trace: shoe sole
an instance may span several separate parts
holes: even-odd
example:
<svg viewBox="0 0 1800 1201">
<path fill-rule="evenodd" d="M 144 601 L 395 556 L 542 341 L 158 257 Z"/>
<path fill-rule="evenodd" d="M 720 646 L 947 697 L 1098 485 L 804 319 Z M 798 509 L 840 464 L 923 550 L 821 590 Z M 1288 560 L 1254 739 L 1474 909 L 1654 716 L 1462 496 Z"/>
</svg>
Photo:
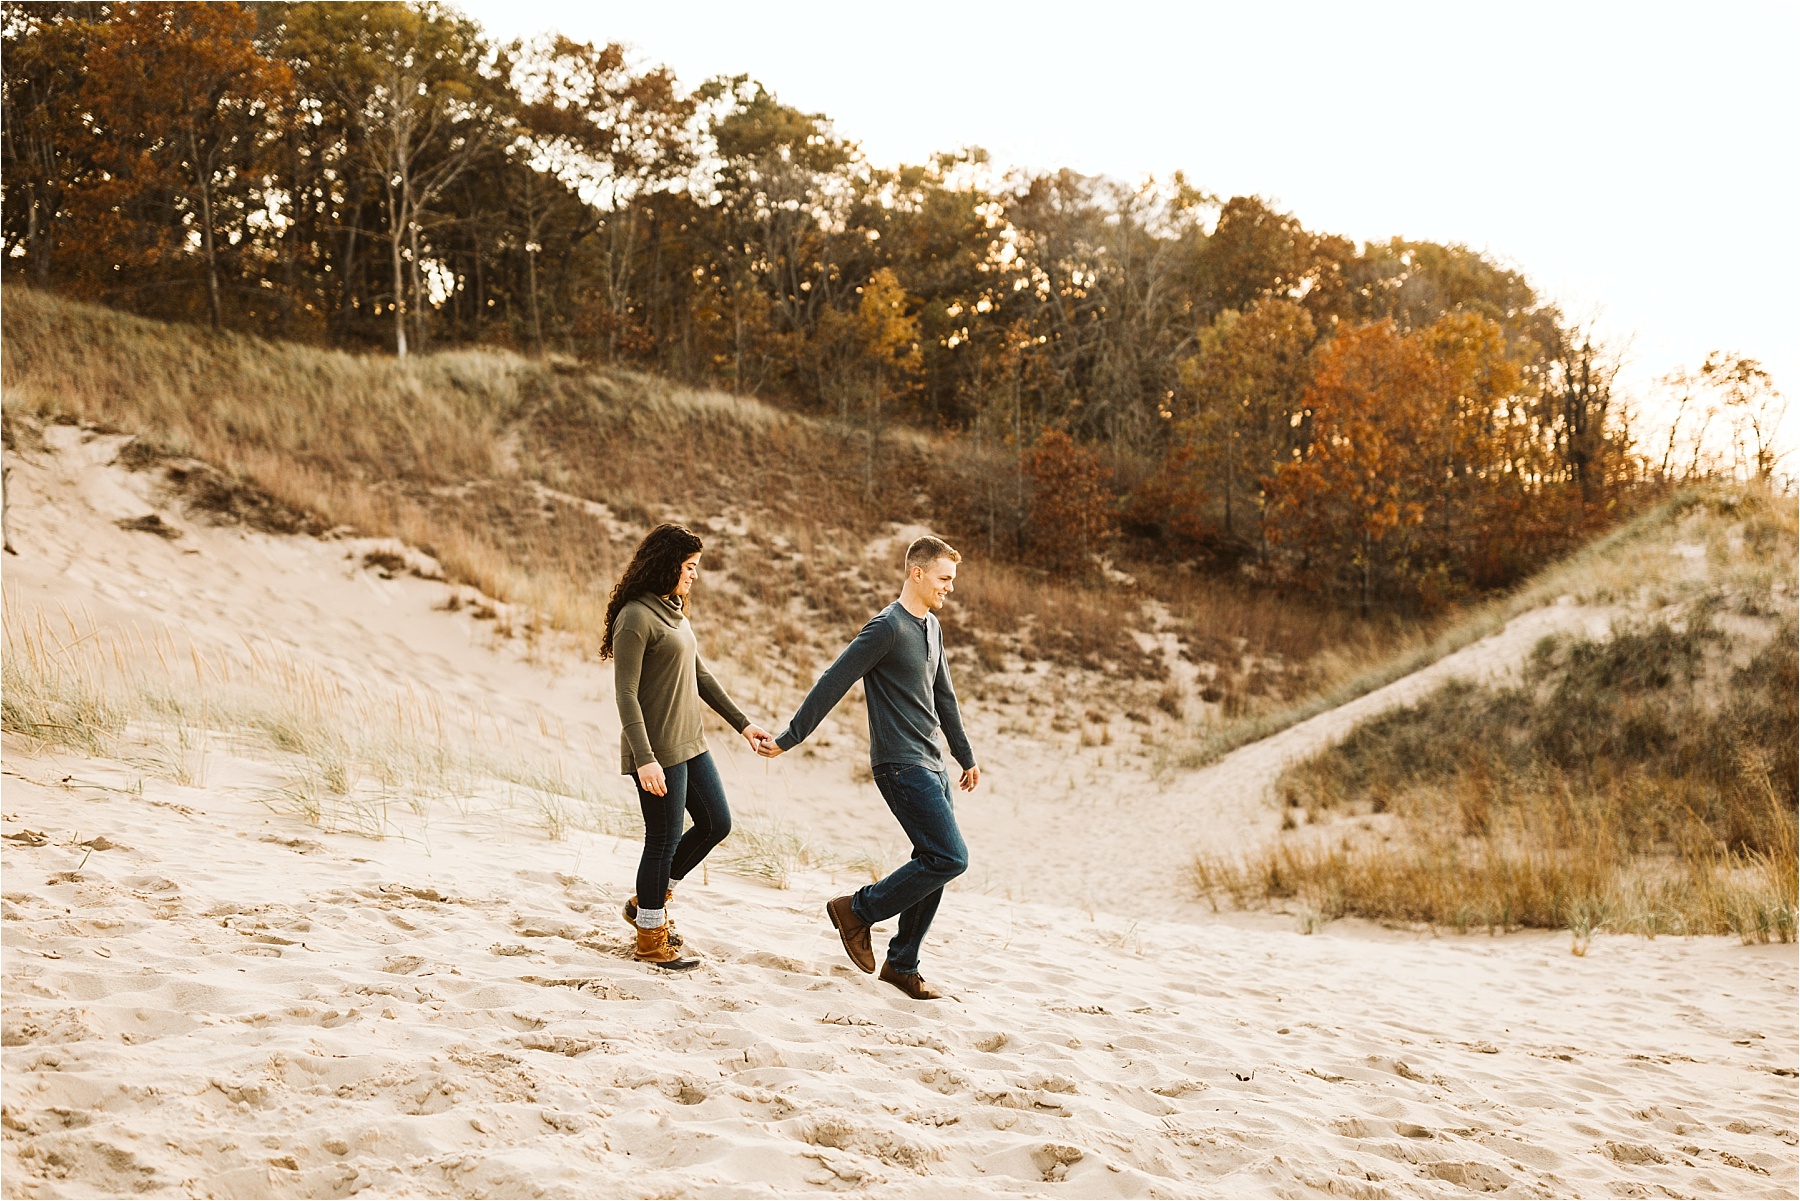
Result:
<svg viewBox="0 0 1800 1201">
<path fill-rule="evenodd" d="M 847 955 L 853 964 L 866 974 L 875 974 L 876 968 L 872 965 L 865 967 L 857 957 L 851 946 L 847 935 L 829 901 L 826 907 L 828 919 L 833 927 L 840 935 L 840 940 Z"/>
<path fill-rule="evenodd" d="M 645 960 L 637 960 L 640 962 L 663 971 L 686 971 L 701 967 L 701 961 L 697 959 L 679 959 L 665 962 Z"/>
</svg>

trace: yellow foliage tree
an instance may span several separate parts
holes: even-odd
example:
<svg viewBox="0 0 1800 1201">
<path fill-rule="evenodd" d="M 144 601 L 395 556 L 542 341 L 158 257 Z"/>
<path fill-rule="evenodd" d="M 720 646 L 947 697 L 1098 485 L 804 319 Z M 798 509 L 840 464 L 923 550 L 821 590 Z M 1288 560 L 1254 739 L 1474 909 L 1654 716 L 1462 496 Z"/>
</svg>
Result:
<svg viewBox="0 0 1800 1201">
<path fill-rule="evenodd" d="M 814 342 L 820 396 L 836 402 L 840 419 L 847 424 L 860 417 L 868 443 L 864 487 L 873 491 L 882 435 L 895 407 L 916 389 L 921 363 L 918 318 L 909 312 L 910 300 L 894 272 L 885 267 L 875 271 L 860 291 L 858 303 L 847 311 L 829 307 L 821 316 Z"/>
</svg>

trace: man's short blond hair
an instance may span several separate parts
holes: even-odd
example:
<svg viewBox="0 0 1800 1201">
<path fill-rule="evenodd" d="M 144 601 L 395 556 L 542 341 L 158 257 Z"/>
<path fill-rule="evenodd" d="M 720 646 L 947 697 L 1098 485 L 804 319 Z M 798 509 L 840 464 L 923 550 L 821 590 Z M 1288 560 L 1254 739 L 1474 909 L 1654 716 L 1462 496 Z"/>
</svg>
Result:
<svg viewBox="0 0 1800 1201">
<path fill-rule="evenodd" d="M 908 548 L 905 561 L 908 570 L 914 567 L 927 568 L 938 559 L 943 558 L 955 562 L 961 562 L 961 554 L 942 539 L 929 535 L 924 535 L 914 540 Z"/>
</svg>

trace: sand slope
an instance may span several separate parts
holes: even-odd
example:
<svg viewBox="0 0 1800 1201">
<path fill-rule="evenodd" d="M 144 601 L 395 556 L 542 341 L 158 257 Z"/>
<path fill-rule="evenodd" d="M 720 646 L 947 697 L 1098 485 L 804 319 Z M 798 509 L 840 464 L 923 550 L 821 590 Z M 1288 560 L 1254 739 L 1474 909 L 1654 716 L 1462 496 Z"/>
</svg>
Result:
<svg viewBox="0 0 1800 1201">
<path fill-rule="evenodd" d="M 1175 923 L 1098 923 L 1069 910 L 957 896 L 946 904 L 931 959 L 955 1002 L 913 1003 L 849 967 L 818 910 L 833 881 L 802 876 L 784 893 L 715 874 L 680 897 L 684 929 L 710 957 L 702 971 L 673 980 L 630 962 L 618 909 L 632 848 L 588 835 L 559 844 L 438 826 L 431 847 L 316 834 L 217 789 L 123 791 L 130 773 L 107 763 L 63 759 L 8 766 L 5 830 L 43 832 L 47 846 L 6 845 L 5 1177 L 10 1196 L 170 1193 L 206 1195 L 769 1195 L 844 1189 L 883 1195 L 1661 1195 L 1783 1196 L 1794 1192 L 1794 960 L 1789 948 L 1744 949 L 1719 940 L 1598 939 L 1584 959 L 1569 956 L 1566 937 L 1383 940 Z"/>
<path fill-rule="evenodd" d="M 1550 623 L 1604 622 L 1604 614 L 1550 609 L 1408 681 L 1159 788 L 1140 771 L 977 726 L 993 786 L 962 802 L 977 870 L 944 903 L 925 966 L 954 1001 L 915 1004 L 850 967 L 821 915 L 822 901 L 858 882 L 847 870 L 796 873 L 782 891 L 713 871 L 684 888 L 676 913 L 708 966 L 675 979 L 632 963 L 617 908 L 631 886 L 631 841 L 576 829 L 553 841 L 528 817 L 481 803 L 402 814 L 385 840 L 325 832 L 265 803 L 275 767 L 225 739 L 208 749 L 199 781 L 182 787 L 136 761 L 4 752 L 4 1116 L 0 1176 L 7 1196 L 691 1195 L 1436 1196 L 1794 1196 L 1797 1189 L 1795 948 L 1601 937 L 1578 959 L 1564 936 L 1428 938 L 1340 924 L 1308 937 L 1274 921 L 1218 922 L 1188 899 L 1181 873 L 1195 845 L 1237 846 L 1275 824 L 1261 792 L 1283 762 L 1449 672 L 1504 670 Z M 347 544 L 191 527 L 175 542 L 114 527 L 154 503 L 139 479 L 104 466 L 117 445 L 72 431 L 14 475 L 9 604 L 87 608 L 100 625 L 152 623 L 204 642 L 270 645 L 353 681 L 423 690 L 490 711 L 522 739 L 608 754 L 616 739 L 604 670 L 502 641 L 463 613 L 436 612 L 445 584 L 377 577 L 344 558 Z M 838 754 L 756 763 L 718 737 L 735 804 L 806 827 L 833 847 L 895 838 L 873 793 Z"/>
</svg>

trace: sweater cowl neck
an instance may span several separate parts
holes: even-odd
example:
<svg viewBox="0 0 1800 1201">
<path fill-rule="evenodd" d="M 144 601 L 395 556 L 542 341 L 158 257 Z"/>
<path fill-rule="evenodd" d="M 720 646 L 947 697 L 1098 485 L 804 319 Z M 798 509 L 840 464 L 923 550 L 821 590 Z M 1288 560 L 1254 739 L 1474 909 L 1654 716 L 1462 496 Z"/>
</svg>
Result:
<svg viewBox="0 0 1800 1201">
<path fill-rule="evenodd" d="M 685 616 L 685 607 L 680 599 L 653 594 L 647 594 L 640 598 L 654 612 L 671 624 L 678 624 Z"/>
</svg>

